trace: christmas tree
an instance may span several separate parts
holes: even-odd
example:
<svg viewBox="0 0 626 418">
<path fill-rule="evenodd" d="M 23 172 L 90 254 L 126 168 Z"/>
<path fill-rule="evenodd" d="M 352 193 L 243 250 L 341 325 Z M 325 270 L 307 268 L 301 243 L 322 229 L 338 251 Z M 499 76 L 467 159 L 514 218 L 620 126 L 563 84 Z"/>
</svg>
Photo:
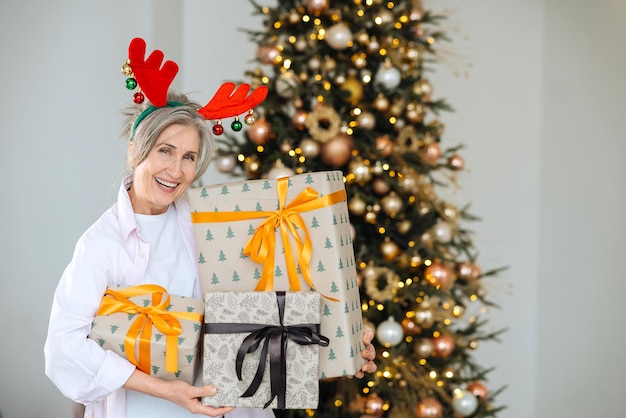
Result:
<svg viewBox="0 0 626 418">
<path fill-rule="evenodd" d="M 273 178 L 316 171 L 343 170 L 348 197 L 365 323 L 376 332 L 378 372 L 361 379 L 337 379 L 322 382 L 319 410 L 277 412 L 277 416 L 433 418 L 438 417 L 493 417 L 500 409 L 493 401 L 498 392 L 487 389 L 486 380 L 489 369 L 477 364 L 472 353 L 480 341 L 497 339 L 498 333 L 485 331 L 484 307 L 494 305 L 486 298 L 482 280 L 498 271 L 481 272 L 470 232 L 463 223 L 476 219 L 467 211 L 441 197 L 443 188 L 454 183 L 456 174 L 465 168 L 459 145 L 442 147 L 444 127 L 439 114 L 452 108 L 442 99 L 435 99 L 427 73 L 437 61 L 437 46 L 447 38 L 438 26 L 444 16 L 425 9 L 419 0 L 279 0 L 273 8 L 252 3 L 256 13 L 261 14 L 265 30 L 248 32 L 258 47 L 255 67 L 247 73 L 246 83 L 269 86 L 269 96 L 253 115 L 247 115 L 244 139 L 230 135 L 219 137 L 218 169 L 238 175 L 240 168 L 248 178 Z"/>
</svg>

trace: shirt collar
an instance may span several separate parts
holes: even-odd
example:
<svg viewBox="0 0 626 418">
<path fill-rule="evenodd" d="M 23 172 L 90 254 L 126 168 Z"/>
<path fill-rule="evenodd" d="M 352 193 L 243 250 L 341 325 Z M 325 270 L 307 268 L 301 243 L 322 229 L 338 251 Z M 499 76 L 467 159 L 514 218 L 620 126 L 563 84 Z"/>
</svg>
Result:
<svg viewBox="0 0 626 418">
<path fill-rule="evenodd" d="M 131 232 L 136 231 L 138 227 L 128 192 L 130 186 L 132 182 L 132 178 L 129 176 L 123 180 L 119 190 L 117 204 L 118 202 L 119 220 L 123 237 L 128 237 Z M 189 206 L 187 193 L 184 194 L 176 200 L 174 202 L 179 219 L 183 217 L 187 217 L 190 210 Z"/>
</svg>

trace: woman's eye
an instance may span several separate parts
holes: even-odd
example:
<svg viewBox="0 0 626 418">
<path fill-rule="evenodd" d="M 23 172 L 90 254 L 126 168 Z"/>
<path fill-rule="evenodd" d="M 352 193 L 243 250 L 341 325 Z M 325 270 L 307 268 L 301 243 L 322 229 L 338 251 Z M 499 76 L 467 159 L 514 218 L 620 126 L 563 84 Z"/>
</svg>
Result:
<svg viewBox="0 0 626 418">
<path fill-rule="evenodd" d="M 159 150 L 160 152 L 164 154 L 168 154 L 170 153 L 169 149 L 165 148 L 163 148 Z"/>
<path fill-rule="evenodd" d="M 195 157 L 192 155 L 186 155 L 184 158 L 188 160 L 193 162 L 194 160 L 195 162 Z"/>
</svg>

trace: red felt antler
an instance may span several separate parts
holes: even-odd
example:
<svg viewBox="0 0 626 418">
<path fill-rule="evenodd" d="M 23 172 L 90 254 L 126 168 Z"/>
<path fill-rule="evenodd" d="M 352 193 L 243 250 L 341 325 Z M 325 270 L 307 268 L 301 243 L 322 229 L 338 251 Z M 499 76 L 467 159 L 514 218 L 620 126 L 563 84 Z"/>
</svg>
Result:
<svg viewBox="0 0 626 418">
<path fill-rule="evenodd" d="M 213 97 L 203 108 L 197 111 L 207 120 L 218 120 L 224 118 L 237 116 L 246 112 L 252 109 L 259 104 L 266 98 L 268 91 L 266 86 L 257 87 L 249 96 L 250 84 L 241 84 L 235 91 L 235 84 L 231 82 L 226 82 L 221 85 Z"/>
<path fill-rule="evenodd" d="M 146 42 L 141 38 L 134 38 L 129 45 L 129 64 L 131 65 L 134 77 L 142 91 L 154 106 L 161 107 L 167 105 L 167 92 L 178 71 L 178 65 L 174 62 L 169 60 L 164 62 L 161 68 L 161 66 L 164 56 L 163 52 L 159 50 L 154 50 L 147 59 L 144 59 L 146 50 Z"/>
</svg>

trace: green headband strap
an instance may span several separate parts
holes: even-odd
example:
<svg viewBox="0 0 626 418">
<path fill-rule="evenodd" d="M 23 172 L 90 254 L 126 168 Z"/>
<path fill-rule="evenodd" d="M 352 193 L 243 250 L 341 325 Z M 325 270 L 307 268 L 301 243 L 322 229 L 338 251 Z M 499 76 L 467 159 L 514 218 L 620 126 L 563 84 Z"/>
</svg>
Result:
<svg viewBox="0 0 626 418">
<path fill-rule="evenodd" d="M 184 104 L 179 102 L 168 102 L 165 106 L 160 107 L 156 107 L 151 105 L 147 107 L 144 111 L 141 112 L 135 121 L 132 127 L 131 132 L 130 141 L 133 141 L 135 131 L 138 125 L 148 116 L 158 109 L 165 107 L 173 107 L 184 106 Z"/>
</svg>

